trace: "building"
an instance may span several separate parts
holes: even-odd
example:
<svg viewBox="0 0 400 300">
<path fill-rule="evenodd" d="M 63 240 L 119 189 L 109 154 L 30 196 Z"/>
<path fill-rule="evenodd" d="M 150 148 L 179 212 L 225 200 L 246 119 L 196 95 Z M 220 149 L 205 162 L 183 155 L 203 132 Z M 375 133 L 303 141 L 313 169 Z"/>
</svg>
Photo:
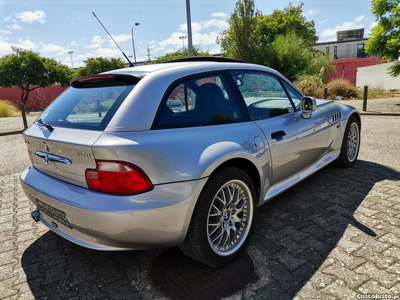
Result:
<svg viewBox="0 0 400 300">
<path fill-rule="evenodd" d="M 334 59 L 346 59 L 365 58 L 369 56 L 365 52 L 364 48 L 365 42 L 369 39 L 364 37 L 364 28 L 360 29 L 349 30 L 343 31 L 339 31 L 336 33 L 337 39 L 336 41 L 319 43 L 312 47 L 316 50 L 323 51 L 327 53 Z"/>
<path fill-rule="evenodd" d="M 357 72 L 357 68 L 374 65 L 382 63 L 382 59 L 377 59 L 376 57 L 369 55 L 365 52 L 365 42 L 369 39 L 364 37 L 365 28 L 361 28 L 357 29 L 342 31 L 338 31 L 336 34 L 336 41 L 318 43 L 313 46 L 314 49 L 328 53 L 333 58 L 333 62 L 336 66 L 336 73 L 330 77 L 331 79 L 340 78 L 344 78 L 349 80 L 356 85 Z"/>
</svg>

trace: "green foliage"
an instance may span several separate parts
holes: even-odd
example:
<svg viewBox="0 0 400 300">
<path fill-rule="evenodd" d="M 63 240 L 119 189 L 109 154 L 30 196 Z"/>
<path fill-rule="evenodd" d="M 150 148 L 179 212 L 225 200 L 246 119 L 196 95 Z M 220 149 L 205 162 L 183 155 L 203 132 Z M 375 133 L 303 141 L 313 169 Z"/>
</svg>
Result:
<svg viewBox="0 0 400 300">
<path fill-rule="evenodd" d="M 332 96 L 329 98 L 332 98 L 336 96 L 341 96 L 343 100 L 344 99 L 357 98 L 358 96 L 358 90 L 349 80 L 345 79 L 335 79 L 331 81 L 330 81 L 327 86 L 328 90 L 328 96 Z"/>
<path fill-rule="evenodd" d="M 381 57 L 385 58 L 385 60 L 390 61 L 397 59 L 400 55 L 400 0 L 374 0 L 371 2 L 372 6 L 372 12 L 379 22 L 378 25 L 373 28 L 371 38 L 366 43 L 366 53 L 379 55 Z M 396 76 L 400 75 L 400 61 L 389 68 L 391 76 Z"/>
<path fill-rule="evenodd" d="M 272 42 L 271 46 L 267 48 L 267 64 L 268 66 L 277 70 L 292 81 L 298 76 L 306 72 L 309 68 L 311 60 L 312 60 L 313 52 L 312 48 L 307 45 L 304 40 L 296 36 L 295 32 L 291 32 L 285 35 L 280 35 Z"/>
<path fill-rule="evenodd" d="M 323 96 L 323 81 L 320 75 L 314 75 L 304 74 L 300 76 L 299 77 L 294 83 L 300 90 L 304 92 L 304 94 L 308 96 L 312 96 L 318 98 L 322 98 Z"/>
<path fill-rule="evenodd" d="M 108 71 L 122 68 L 126 67 L 125 63 L 119 58 L 118 59 L 112 58 L 111 59 L 100 57 L 96 57 L 98 58 L 89 58 L 86 62 L 86 66 L 84 67 L 80 67 L 77 71 L 77 75 L 78 77 L 97 74 Z"/>
<path fill-rule="evenodd" d="M 298 6 L 294 6 L 290 3 L 282 10 L 275 10 L 269 15 L 263 15 L 254 7 L 254 0 L 237 0 L 234 11 L 231 15 L 229 21 L 230 26 L 228 30 L 223 31 L 217 40 L 224 52 L 224 56 L 232 58 L 269 66 L 278 70 L 289 79 L 293 80 L 304 74 L 308 74 L 317 75 L 322 70 L 321 78 L 324 79 L 326 75 L 336 69 L 331 63 L 331 59 L 326 54 L 314 51 L 311 47 L 318 39 L 315 28 L 314 21 L 307 21 L 302 12 L 303 3 L 301 1 Z"/>
<path fill-rule="evenodd" d="M 256 31 L 258 17 L 262 15 L 260 12 L 255 10 L 254 0 L 237 0 L 234 11 L 231 15 L 229 21 L 230 28 L 222 32 L 220 37 L 217 38 L 217 43 L 220 43 L 225 57 L 251 62 L 254 62 L 254 55 L 256 54 L 259 47 L 259 37 Z"/>
<path fill-rule="evenodd" d="M 6 100 L 0 100 L 0 118 L 10 117 L 14 117 L 19 115 L 19 113 L 17 109 L 13 104 Z"/>
<path fill-rule="evenodd" d="M 287 7 L 282 10 L 275 9 L 272 14 L 259 16 L 257 24 L 258 26 L 257 31 L 262 37 L 262 46 L 268 46 L 280 35 L 285 35 L 290 32 L 294 33 L 294 35 L 302 39 L 307 45 L 312 46 L 317 42 L 318 38 L 315 27 L 314 21 L 307 21 L 303 14 L 302 6 L 305 4 L 301 2 L 298 6 L 293 6 L 290 2 Z"/>
<path fill-rule="evenodd" d="M 185 49 L 170 53 L 168 53 L 163 56 L 158 57 L 155 63 L 159 63 L 176 59 L 188 57 L 189 56 L 189 52 L 187 48 L 185 48 Z M 210 55 L 208 51 L 201 51 L 200 48 L 195 46 L 194 48 L 193 46 L 193 55 L 196 56 L 208 56 Z"/>
<path fill-rule="evenodd" d="M 22 89 L 21 99 L 25 106 L 30 92 L 37 88 L 50 86 L 57 83 L 63 85 L 68 85 L 72 77 L 72 70 L 66 66 L 56 62 L 54 59 L 45 58 L 34 52 L 29 50 L 23 50 L 12 46 L 14 53 L 0 58 L 0 87 L 18 87 Z"/>
</svg>

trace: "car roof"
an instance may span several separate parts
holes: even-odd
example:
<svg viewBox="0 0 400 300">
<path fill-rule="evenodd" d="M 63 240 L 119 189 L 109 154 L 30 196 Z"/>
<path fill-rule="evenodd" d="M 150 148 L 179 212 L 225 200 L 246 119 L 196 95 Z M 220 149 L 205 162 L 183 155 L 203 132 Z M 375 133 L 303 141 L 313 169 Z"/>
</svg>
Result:
<svg viewBox="0 0 400 300">
<path fill-rule="evenodd" d="M 242 62 L 234 61 L 230 62 L 224 61 L 219 62 L 217 61 L 208 61 L 206 59 L 199 61 L 181 61 L 173 62 L 175 61 L 154 64 L 144 65 L 133 67 L 124 68 L 110 71 L 101 74 L 118 74 L 131 75 L 139 78 L 143 77 L 149 73 L 157 72 L 162 70 L 171 69 L 182 67 L 189 68 L 195 73 L 198 69 L 204 69 L 205 64 L 212 70 L 221 69 L 219 70 L 228 69 L 258 69 L 257 66 L 261 70 L 267 70 L 273 73 L 278 73 L 276 70 L 266 67 L 260 65 Z"/>
</svg>

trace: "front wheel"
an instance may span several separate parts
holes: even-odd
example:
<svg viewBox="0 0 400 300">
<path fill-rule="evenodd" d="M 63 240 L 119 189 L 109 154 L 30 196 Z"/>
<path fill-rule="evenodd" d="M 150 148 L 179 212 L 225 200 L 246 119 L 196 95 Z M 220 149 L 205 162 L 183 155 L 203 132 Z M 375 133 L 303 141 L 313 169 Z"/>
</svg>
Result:
<svg viewBox="0 0 400 300">
<path fill-rule="evenodd" d="M 193 259 L 210 266 L 218 267 L 226 265 L 232 262 L 242 254 L 250 238 L 253 228 L 257 198 L 253 182 L 250 178 L 243 170 L 233 167 L 229 167 L 222 170 L 210 178 L 198 200 L 187 235 L 186 239 L 180 247 L 181 251 Z"/>
<path fill-rule="evenodd" d="M 359 153 L 361 133 L 360 132 L 360 122 L 355 116 L 351 116 L 347 124 L 342 143 L 341 152 L 334 164 L 339 167 L 346 168 L 350 167 L 354 165 L 357 159 Z"/>
</svg>

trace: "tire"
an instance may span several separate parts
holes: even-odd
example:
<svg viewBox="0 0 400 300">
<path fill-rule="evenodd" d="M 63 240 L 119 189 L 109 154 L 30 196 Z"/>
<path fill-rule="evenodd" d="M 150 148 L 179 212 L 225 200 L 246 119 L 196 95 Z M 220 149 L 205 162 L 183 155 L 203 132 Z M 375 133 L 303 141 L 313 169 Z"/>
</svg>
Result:
<svg viewBox="0 0 400 300">
<path fill-rule="evenodd" d="M 359 152 L 361 137 L 361 129 L 359 120 L 355 116 L 351 116 L 346 126 L 346 127 L 342 143 L 341 151 L 339 157 L 334 161 L 334 165 L 338 167 L 344 168 L 348 168 L 353 166 L 357 159 Z M 350 149 L 351 145 L 353 150 Z"/>
<path fill-rule="evenodd" d="M 246 246 L 250 239 L 254 227 L 257 205 L 257 194 L 253 183 L 249 176 L 241 169 L 234 167 L 226 167 L 210 178 L 203 190 L 196 205 L 188 231 L 186 238 L 179 248 L 187 256 L 197 261 L 212 267 L 221 267 L 229 264 L 239 257 L 244 251 Z"/>
</svg>

